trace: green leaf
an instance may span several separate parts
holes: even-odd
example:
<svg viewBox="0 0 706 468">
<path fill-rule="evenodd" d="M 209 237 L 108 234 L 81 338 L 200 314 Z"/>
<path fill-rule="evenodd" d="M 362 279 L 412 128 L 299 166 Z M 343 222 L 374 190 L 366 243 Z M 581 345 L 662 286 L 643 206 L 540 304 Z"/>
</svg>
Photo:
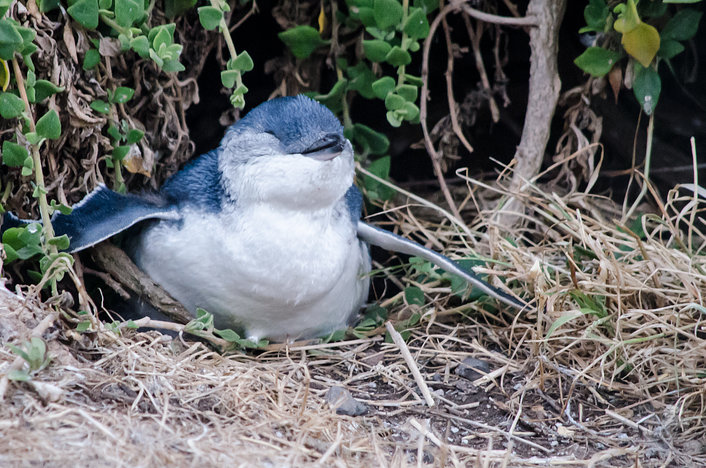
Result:
<svg viewBox="0 0 706 468">
<path fill-rule="evenodd" d="M 86 52 L 82 66 L 83 70 L 91 70 L 99 63 L 101 59 L 99 51 L 96 49 L 91 48 Z"/>
<path fill-rule="evenodd" d="M 2 143 L 2 158 L 4 164 L 10 167 L 19 167 L 23 166 L 25 160 L 29 155 L 28 151 L 25 147 L 7 140 Z"/>
<path fill-rule="evenodd" d="M 416 86 L 403 84 L 396 88 L 395 92 L 409 102 L 415 102 L 417 98 L 418 94 L 418 89 Z"/>
<path fill-rule="evenodd" d="M 420 7 L 427 14 L 428 14 L 439 8 L 439 2 L 436 0 L 413 0 L 413 7 Z"/>
<path fill-rule="evenodd" d="M 123 137 L 119 130 L 117 126 L 113 124 L 110 124 L 107 130 L 108 135 L 110 135 L 116 142 L 121 140 Z"/>
<path fill-rule="evenodd" d="M 129 87 L 119 87 L 115 89 L 115 90 L 111 98 L 111 102 L 119 104 L 122 104 L 128 101 L 133 97 L 135 90 Z"/>
<path fill-rule="evenodd" d="M 60 235 L 62 236 L 55 237 L 49 240 L 48 243 L 57 247 L 58 250 L 65 250 L 69 248 L 70 240 L 69 242 L 69 237 L 66 235 Z"/>
<path fill-rule="evenodd" d="M 130 48 L 136 52 L 139 56 L 145 59 L 149 57 L 149 41 L 147 37 L 143 36 L 133 38 L 130 42 Z"/>
<path fill-rule="evenodd" d="M 378 27 L 383 30 L 400 24 L 403 16 L 403 9 L 401 4 L 396 0 L 374 0 L 373 7 L 373 13 L 375 21 Z"/>
<path fill-rule="evenodd" d="M 371 128 L 362 124 L 356 123 L 353 128 L 354 130 L 354 140 L 372 154 L 377 155 L 385 154 L 389 148 L 389 140 L 383 133 L 377 132 Z"/>
<path fill-rule="evenodd" d="M 665 2 L 654 0 L 640 2 L 639 8 L 640 6 L 640 13 L 643 18 L 660 18 L 667 12 L 668 6 Z"/>
<path fill-rule="evenodd" d="M 215 7 L 211 6 L 204 6 L 197 9 L 199 17 L 199 21 L 204 29 L 209 30 L 214 30 L 219 26 L 220 22 L 223 18 L 223 12 L 219 9 Z"/>
<path fill-rule="evenodd" d="M 298 58 L 305 58 L 311 55 L 315 49 L 323 45 L 327 44 L 327 41 L 323 40 L 317 30 L 310 26 L 306 25 L 301 25 L 279 33 L 278 36 L 292 52 Z"/>
<path fill-rule="evenodd" d="M 36 35 L 36 31 L 32 28 L 20 26 L 16 26 L 15 28 L 22 38 L 23 45 L 26 47 L 35 39 Z"/>
<path fill-rule="evenodd" d="M 168 72 L 180 72 L 185 70 L 185 68 L 183 64 L 182 64 L 177 60 L 165 60 L 162 66 L 161 67 L 163 71 Z"/>
<path fill-rule="evenodd" d="M 43 138 L 40 136 L 35 132 L 27 132 L 26 134 L 25 132 L 25 137 L 30 144 L 35 145 L 39 145 Z"/>
<path fill-rule="evenodd" d="M 422 290 L 418 287 L 414 286 L 410 286 L 405 289 L 404 294 L 406 302 L 411 305 L 424 305 L 425 301 L 424 298 L 424 294 Z"/>
<path fill-rule="evenodd" d="M 367 195 L 374 200 L 382 200 L 382 201 L 391 199 L 395 193 L 393 189 L 368 176 L 363 177 L 363 182 Z M 370 163 L 367 169 L 371 173 L 384 180 L 389 180 L 390 162 L 391 160 L 389 156 L 384 156 Z"/>
<path fill-rule="evenodd" d="M 229 342 L 234 343 L 238 343 L 241 341 L 241 337 L 236 332 L 231 329 L 222 329 L 224 330 L 215 329 L 214 334 L 218 335 L 223 339 Z"/>
<path fill-rule="evenodd" d="M 173 37 L 166 28 L 159 28 L 152 41 L 152 46 L 155 51 L 159 51 L 162 46 L 167 46 L 173 43 Z"/>
<path fill-rule="evenodd" d="M 588 5 L 584 9 L 584 17 L 588 28 L 582 28 L 582 30 L 588 31 L 603 32 L 606 25 L 606 20 L 610 14 L 610 9 L 604 0 L 590 0 Z"/>
<path fill-rule="evenodd" d="M 126 28 L 130 27 L 144 16 L 145 12 L 144 7 L 144 2 L 133 0 L 116 0 L 115 7 L 115 19 L 118 24 L 123 27 Z"/>
<path fill-rule="evenodd" d="M 698 11 L 690 8 L 686 8 L 677 12 L 668 22 L 663 29 L 660 35 L 663 40 L 667 40 L 668 39 L 682 41 L 692 38 L 697 32 L 699 23 L 703 12 Z"/>
<path fill-rule="evenodd" d="M 679 42 L 675 40 L 665 40 L 661 42 L 659 51 L 657 52 L 658 56 L 664 59 L 670 59 L 684 51 L 684 46 Z"/>
<path fill-rule="evenodd" d="M 118 146 L 114 148 L 112 155 L 112 159 L 115 161 L 120 161 L 125 158 L 125 156 L 129 153 L 130 149 L 130 145 L 121 145 L 123 146 Z"/>
<path fill-rule="evenodd" d="M 27 371 L 22 369 L 12 369 L 7 373 L 7 378 L 12 381 L 21 382 L 30 382 L 31 378 Z"/>
<path fill-rule="evenodd" d="M 405 102 L 403 108 L 398 111 L 404 116 L 405 120 L 413 121 L 419 117 L 420 110 L 417 105 L 411 102 Z"/>
<path fill-rule="evenodd" d="M 37 2 L 40 12 L 44 13 L 50 11 L 59 7 L 59 0 L 38 0 Z"/>
<path fill-rule="evenodd" d="M 131 145 L 136 143 L 140 141 L 144 136 L 144 132 L 138 129 L 132 129 L 127 133 L 126 140 L 127 144 Z"/>
<path fill-rule="evenodd" d="M 386 76 L 381 78 L 373 83 L 372 84 L 372 89 L 376 96 L 380 99 L 385 99 L 388 94 L 395 88 L 395 80 L 391 77 Z"/>
<path fill-rule="evenodd" d="M 58 86 L 51 82 L 46 80 L 37 80 L 34 87 L 35 91 L 35 102 L 40 102 L 54 94 L 61 92 L 66 88 Z"/>
<path fill-rule="evenodd" d="M 618 53 L 598 47 L 589 47 L 578 57 L 574 61 L 575 64 L 585 72 L 597 77 L 603 76 L 609 72 L 620 57 Z"/>
<path fill-rule="evenodd" d="M 0 115 L 5 119 L 9 119 L 19 117 L 25 109 L 24 101 L 14 94 L 7 92 L 2 92 L 0 95 Z"/>
<path fill-rule="evenodd" d="M 359 7 L 356 15 L 352 13 L 352 17 L 358 16 L 357 17 L 363 25 L 367 28 L 372 27 L 376 25 L 374 16 L 373 7 Z"/>
<path fill-rule="evenodd" d="M 51 207 L 54 211 L 58 211 L 62 214 L 67 215 L 71 213 L 72 212 L 72 208 L 66 205 L 58 203 L 54 200 L 53 199 L 49 202 Z"/>
<path fill-rule="evenodd" d="M 19 259 L 23 260 L 27 260 L 35 256 L 43 253 L 42 249 L 37 245 L 27 245 L 16 250 L 16 252 Z"/>
<path fill-rule="evenodd" d="M 406 73 L 405 72 L 404 79 L 407 83 L 408 83 L 413 85 L 417 87 L 421 87 L 423 84 L 423 80 L 419 77 Z"/>
<path fill-rule="evenodd" d="M 254 68 L 254 64 L 252 59 L 247 51 L 243 51 L 233 60 L 229 61 L 229 69 L 236 70 L 242 72 L 246 72 L 250 71 Z"/>
<path fill-rule="evenodd" d="M 342 108 L 342 101 L 347 90 L 348 80 L 344 79 L 339 79 L 328 93 L 324 95 L 316 95 L 315 99 L 323 104 L 334 112 L 340 112 Z"/>
<path fill-rule="evenodd" d="M 196 5 L 197 0 L 165 0 L 164 5 L 165 11 L 165 15 L 170 19 L 185 13 Z"/>
<path fill-rule="evenodd" d="M 36 132 L 40 137 L 55 140 L 61 136 L 61 125 L 59 117 L 57 113 L 54 109 L 51 109 L 39 119 L 36 124 Z"/>
<path fill-rule="evenodd" d="M 400 115 L 395 111 L 389 111 L 386 113 L 386 117 L 391 126 L 395 127 L 399 127 L 402 123 L 402 119 Z"/>
<path fill-rule="evenodd" d="M 386 56 L 385 59 L 389 64 L 393 66 L 398 67 L 402 65 L 407 65 L 411 63 L 411 55 L 405 50 L 398 46 L 394 46 Z"/>
<path fill-rule="evenodd" d="M 98 0 L 78 0 L 68 7 L 67 12 L 80 24 L 87 29 L 96 29 L 99 22 L 99 15 Z"/>
<path fill-rule="evenodd" d="M 108 114 L 110 110 L 110 105 L 106 102 L 102 100 L 98 99 L 91 102 L 90 107 L 95 111 L 102 114 Z"/>
<path fill-rule="evenodd" d="M 364 40 L 363 45 L 365 57 L 369 60 L 373 62 L 381 62 L 385 60 L 385 58 L 392 48 L 390 44 L 385 41 L 379 40 Z"/>
<path fill-rule="evenodd" d="M 155 45 L 156 40 L 156 36 L 164 32 L 168 34 L 169 39 L 167 42 L 171 43 L 173 41 L 173 37 L 176 27 L 176 23 L 170 23 L 151 28 L 148 34 L 148 38 L 149 42 Z M 158 45 L 155 46 L 158 47 Z"/>
<path fill-rule="evenodd" d="M 240 71 L 230 70 L 225 70 L 221 72 L 221 81 L 224 87 L 229 88 L 234 87 L 237 79 L 240 75 Z"/>
<path fill-rule="evenodd" d="M 426 38 L 428 36 L 430 28 L 426 15 L 421 8 L 413 9 L 408 17 L 403 30 L 405 34 L 414 39 Z"/>
<path fill-rule="evenodd" d="M 643 67 L 635 62 L 635 77 L 633 83 L 633 92 L 644 112 L 649 115 L 653 112 L 657 104 L 661 90 L 661 80 L 656 70 L 651 67 Z"/>
<path fill-rule="evenodd" d="M 393 111 L 398 110 L 403 108 L 406 103 L 406 100 L 400 96 L 393 93 L 391 93 L 386 96 L 385 101 L 385 105 L 388 110 Z"/>
<path fill-rule="evenodd" d="M 7 19 L 0 19 L 0 58 L 8 61 L 12 59 L 14 52 L 20 50 L 23 42 L 22 37 L 16 28 L 15 24 Z"/>
<path fill-rule="evenodd" d="M 375 75 L 370 68 L 364 61 L 360 61 L 356 66 L 347 68 L 347 72 L 350 78 L 349 84 L 348 88 L 359 92 L 361 96 L 367 99 L 371 99 L 375 97 L 372 87 L 372 84 L 375 80 Z"/>
<path fill-rule="evenodd" d="M 0 17 L 4 17 L 5 14 L 9 8 L 12 4 L 12 0 L 0 0 Z"/>
</svg>

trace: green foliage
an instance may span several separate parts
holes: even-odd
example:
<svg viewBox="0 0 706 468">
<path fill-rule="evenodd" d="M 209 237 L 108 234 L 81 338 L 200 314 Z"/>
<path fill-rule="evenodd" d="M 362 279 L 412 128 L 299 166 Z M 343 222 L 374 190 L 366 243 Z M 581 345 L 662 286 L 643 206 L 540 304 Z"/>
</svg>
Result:
<svg viewBox="0 0 706 468">
<path fill-rule="evenodd" d="M 9 119 L 19 117 L 25 110 L 24 102 L 15 94 L 7 92 L 2 92 L 0 95 L 0 116 L 5 119 Z"/>
<path fill-rule="evenodd" d="M 410 305 L 416 305 L 420 306 L 424 305 L 425 301 L 423 291 L 419 287 L 415 286 L 408 286 L 404 291 L 405 302 Z"/>
<path fill-rule="evenodd" d="M 59 138 L 61 135 L 61 124 L 58 115 L 55 110 L 51 109 L 38 120 L 36 124 L 36 133 L 42 138 L 50 139 L 54 140 Z"/>
<path fill-rule="evenodd" d="M 656 107 L 661 89 L 661 79 L 657 71 L 661 61 L 668 61 L 684 51 L 683 41 L 691 39 L 697 31 L 703 13 L 692 8 L 681 8 L 675 11 L 668 8 L 668 4 L 679 3 L 697 3 L 702 0 L 657 0 L 645 1 L 627 0 L 614 6 L 612 12 L 606 0 L 590 0 L 584 11 L 585 26 L 579 32 L 596 32 L 606 35 L 598 47 L 590 47 L 573 61 L 579 68 L 595 77 L 607 75 L 621 59 L 626 56 L 634 70 L 633 91 L 643 110 L 648 115 L 652 113 Z M 620 38 L 620 47 L 616 47 L 618 35 Z M 663 27 L 659 32 L 655 25 Z M 648 20 L 655 23 L 649 25 Z"/>
<path fill-rule="evenodd" d="M 164 3 L 166 16 L 170 19 L 185 13 L 196 5 L 197 0 L 165 0 Z"/>
<path fill-rule="evenodd" d="M 99 8 L 97 0 L 78 0 L 66 9 L 70 16 L 86 29 L 94 29 L 98 27 L 99 21 Z"/>
<path fill-rule="evenodd" d="M 17 259 L 25 260 L 44 253 L 41 243 L 42 239 L 42 230 L 40 225 L 36 223 L 32 223 L 27 226 L 7 229 L 3 234 L 2 239 L 4 246 L 3 246 L 7 257 L 5 262 L 10 263 Z"/>
<path fill-rule="evenodd" d="M 395 76 L 377 76 L 365 61 L 360 61 L 354 66 L 350 66 L 344 58 L 338 58 L 336 62 L 340 77 L 329 92 L 315 97 L 334 110 L 343 112 L 347 129 L 353 122 L 348 122 L 346 101 L 349 93 L 354 91 L 368 99 L 378 98 L 384 101 L 387 109 L 387 121 L 394 126 L 399 126 L 404 122 L 419 123 L 419 109 L 416 102 L 419 93 L 409 89 L 421 87 L 421 80 L 406 73 L 406 66 L 412 62 L 412 53 L 420 51 L 420 43 L 429 33 L 427 14 L 435 8 L 434 2 L 416 2 L 411 6 L 398 0 L 348 0 L 348 16 L 341 15 L 340 21 L 350 30 L 362 31 L 362 49 L 367 62 L 389 65 L 395 69 Z M 308 25 L 300 25 L 283 32 L 278 35 L 297 58 L 307 58 L 319 48 L 331 42 L 322 38 L 319 31 Z"/>
<path fill-rule="evenodd" d="M 322 39 L 319 32 L 310 26 L 302 25 L 277 34 L 278 36 L 290 49 L 297 58 L 306 58 L 310 56 L 314 50 L 323 45 L 325 45 L 329 42 Z"/>
<path fill-rule="evenodd" d="M 37 103 L 41 102 L 45 99 L 53 95 L 64 91 L 64 87 L 60 87 L 49 81 L 45 80 L 36 80 L 34 87 L 34 99 L 29 102 Z"/>
<path fill-rule="evenodd" d="M 230 329 L 217 329 L 214 327 L 213 316 L 203 309 L 197 307 L 196 314 L 196 318 L 185 325 L 184 331 L 193 335 L 201 337 L 217 344 L 219 338 L 225 341 L 226 345 L 221 347 L 222 352 L 246 349 L 256 349 L 266 347 L 269 342 L 266 340 L 260 340 L 257 342 L 242 338 L 238 333 Z"/>
<path fill-rule="evenodd" d="M 201 24 L 205 29 L 210 30 L 215 30 L 220 24 L 220 22 L 223 18 L 223 12 L 218 8 L 211 6 L 198 7 L 199 20 Z"/>
<path fill-rule="evenodd" d="M 2 145 L 2 154 L 3 164 L 4 164 L 10 167 L 21 167 L 26 159 L 29 158 L 29 153 L 25 147 L 8 140 L 5 140 Z"/>
<path fill-rule="evenodd" d="M 25 360 L 26 368 L 18 370 L 12 371 L 7 375 L 9 379 L 15 381 L 29 381 L 33 375 L 39 372 L 48 366 L 51 361 L 51 357 L 47 353 L 46 343 L 40 337 L 32 337 L 30 341 L 24 342 L 21 347 L 10 344 L 7 345 L 13 353 Z"/>
<path fill-rule="evenodd" d="M 366 175 L 363 179 L 363 185 L 366 194 L 370 200 L 377 201 L 383 201 L 391 199 L 394 195 L 394 191 L 389 187 L 374 179 Z M 372 162 L 368 167 L 368 171 L 378 177 L 385 180 L 389 179 L 390 163 L 390 156 L 384 156 Z"/>
<path fill-rule="evenodd" d="M 108 114 L 110 111 L 110 105 L 106 102 L 102 100 L 98 99 L 91 102 L 90 107 L 95 111 L 102 114 Z"/>
<path fill-rule="evenodd" d="M 646 114 L 651 114 L 657 104 L 661 90 L 661 81 L 657 71 L 650 67 L 643 67 L 638 63 L 634 63 L 635 72 L 635 76 L 633 84 L 633 89 L 635 96 Z"/>
</svg>

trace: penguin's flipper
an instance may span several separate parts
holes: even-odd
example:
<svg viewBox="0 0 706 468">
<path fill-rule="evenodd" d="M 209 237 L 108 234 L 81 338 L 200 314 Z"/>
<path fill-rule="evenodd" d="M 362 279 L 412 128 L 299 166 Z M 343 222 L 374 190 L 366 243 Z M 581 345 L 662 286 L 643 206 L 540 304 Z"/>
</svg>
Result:
<svg viewBox="0 0 706 468">
<path fill-rule="evenodd" d="M 151 219 L 179 220 L 180 216 L 176 205 L 167 203 L 157 196 L 151 198 L 144 196 L 117 193 L 101 185 L 73 207 L 72 213 L 65 215 L 57 212 L 52 218 L 52 225 L 57 236 L 66 235 L 70 238 L 70 246 L 68 252 L 72 253 L 85 249 L 122 232 L 140 222 Z"/>
<path fill-rule="evenodd" d="M 358 221 L 357 229 L 358 237 L 362 240 L 384 249 L 422 258 L 436 265 L 449 273 L 459 276 L 473 286 L 478 288 L 490 296 L 510 306 L 521 309 L 529 307 L 527 303 L 485 282 L 472 272 L 465 270 L 457 263 L 447 257 L 410 240 L 383 229 L 373 226 L 362 221 Z"/>
</svg>

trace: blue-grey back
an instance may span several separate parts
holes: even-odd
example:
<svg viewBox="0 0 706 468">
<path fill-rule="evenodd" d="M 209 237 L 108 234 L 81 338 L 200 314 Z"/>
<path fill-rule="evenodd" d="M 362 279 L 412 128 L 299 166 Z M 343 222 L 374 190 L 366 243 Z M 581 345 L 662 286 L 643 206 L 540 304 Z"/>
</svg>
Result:
<svg viewBox="0 0 706 468">
<path fill-rule="evenodd" d="M 206 212 L 218 212 L 222 209 L 223 198 L 225 194 L 221 179 L 221 175 L 218 164 L 218 157 L 221 150 L 216 149 L 202 155 L 188 164 L 181 170 L 168 179 L 162 187 L 161 192 L 169 202 L 181 206 L 190 205 L 202 209 Z"/>
</svg>

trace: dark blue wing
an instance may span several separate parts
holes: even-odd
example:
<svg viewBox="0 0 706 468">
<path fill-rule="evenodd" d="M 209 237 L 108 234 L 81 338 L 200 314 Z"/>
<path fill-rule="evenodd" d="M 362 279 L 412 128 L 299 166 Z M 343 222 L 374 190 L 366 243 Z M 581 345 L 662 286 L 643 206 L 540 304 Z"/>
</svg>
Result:
<svg viewBox="0 0 706 468">
<path fill-rule="evenodd" d="M 70 240 L 69 252 L 76 252 L 92 246 L 117 234 L 142 221 L 150 219 L 179 219 L 179 214 L 175 205 L 168 204 L 163 200 L 157 197 L 151 198 L 129 194 L 125 195 L 119 194 L 101 185 L 73 207 L 73 211 L 68 215 L 64 215 L 57 212 L 52 218 L 52 225 L 57 236 L 67 234 Z"/>
<path fill-rule="evenodd" d="M 38 222 L 33 220 L 24 220 L 19 218 L 10 212 L 5 212 L 3 215 L 3 220 L 1 228 L 1 232 L 4 233 L 7 229 L 26 226 L 31 223 Z"/>
<path fill-rule="evenodd" d="M 529 304 L 485 282 L 473 273 L 462 268 L 457 263 L 445 256 L 424 247 L 417 243 L 388 231 L 368 224 L 360 220 L 357 225 L 357 232 L 359 238 L 371 244 L 388 250 L 419 257 L 431 262 L 449 273 L 459 276 L 472 285 L 478 288 L 487 294 L 510 306 L 521 309 L 527 308 Z"/>
<path fill-rule="evenodd" d="M 189 163 L 181 170 L 168 179 L 162 187 L 161 192 L 171 203 L 180 205 L 187 204 L 196 206 L 206 212 L 220 212 L 222 201 L 225 193 L 222 186 L 218 162 L 219 148 L 201 156 Z"/>
</svg>

